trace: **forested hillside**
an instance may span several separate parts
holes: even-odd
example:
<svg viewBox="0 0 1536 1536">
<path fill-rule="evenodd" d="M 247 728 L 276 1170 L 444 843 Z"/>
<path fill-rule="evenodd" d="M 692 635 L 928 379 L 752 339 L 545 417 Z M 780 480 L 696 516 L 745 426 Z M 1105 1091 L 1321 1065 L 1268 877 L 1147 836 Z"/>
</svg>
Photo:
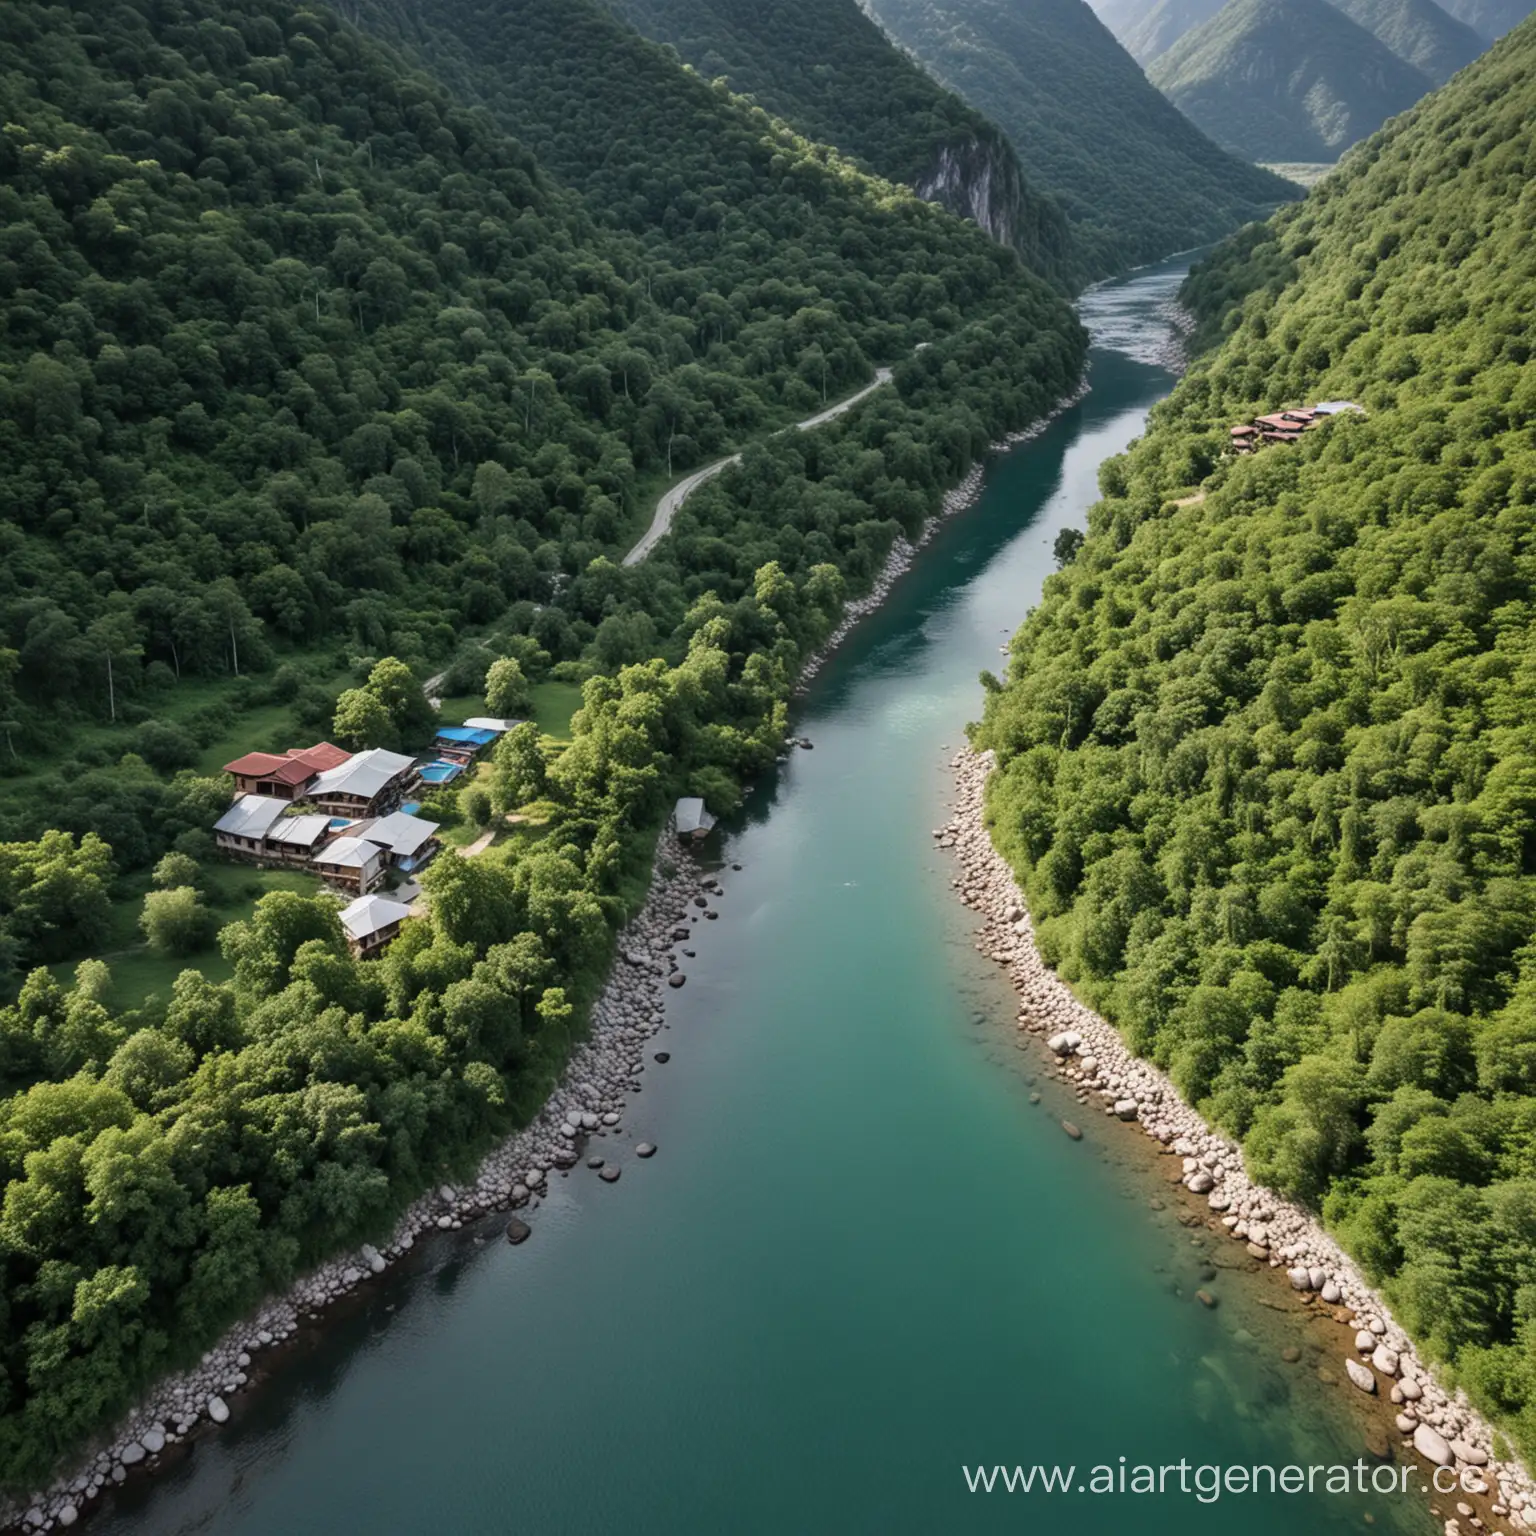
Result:
<svg viewBox="0 0 1536 1536">
<path fill-rule="evenodd" d="M 1181 39 L 1149 68 L 1149 78 L 1190 120 L 1231 151 L 1262 161 L 1330 161 L 1423 96 L 1433 85 L 1427 74 L 1397 56 L 1380 40 L 1325 0 L 1231 0 L 1216 16 Z"/>
<path fill-rule="evenodd" d="M 3 267 L 7 325 L 0 346 L 0 430 L 8 495 L 4 597 L 6 769 L 23 770 L 31 750 L 57 747 L 62 715 L 133 726 L 157 713 L 182 679 L 220 679 L 324 642 L 429 661 L 450 653 L 460 629 L 534 602 L 624 540 L 639 513 L 636 491 L 868 378 L 872 360 L 894 361 L 985 316 L 1005 336 L 1066 345 L 1041 376 L 1047 394 L 1064 387 L 1081 346 L 1066 307 L 981 234 L 860 173 L 681 71 L 601 11 L 569 76 L 543 71 L 544 142 L 619 228 L 604 230 L 486 115 L 468 110 L 322 10 L 202 0 L 171 21 L 149 7 L 5 7 Z M 579 657 L 595 633 L 578 607 L 544 609 L 535 627 L 555 659 Z M 632 159 L 598 165 L 599 145 L 630 107 Z M 681 615 L 683 602 L 635 589 L 607 606 Z M 76 774 L 68 774 L 35 805 L 69 802 Z M 601 71 L 616 84 L 601 107 L 585 84 Z M 541 11 L 553 50 L 566 7 Z M 159 754 L 171 767 L 193 755 L 173 743 Z"/>
<path fill-rule="evenodd" d="M 991 440 L 1037 417 L 1079 378 L 1085 338 L 1065 301 L 1006 247 L 702 82 L 597 7 L 526 5 L 501 57 L 542 163 L 501 124 L 328 10 L 283 0 L 127 0 L 110 8 L 17 1 L 0 8 L 0 472 L 7 490 L 0 673 L 5 791 L 0 896 L 0 1485 L 29 1481 L 262 1295 L 323 1255 L 386 1231 L 396 1210 L 539 1106 L 581 1028 L 674 796 L 692 792 L 725 811 L 781 750 L 794 677 L 903 530 L 913 533 Z M 418 679 L 440 667 L 476 695 L 499 656 L 585 685 L 558 752 L 530 725 L 506 737 L 477 803 L 438 797 L 434 820 L 534 811 L 476 860 L 442 854 L 425 875 L 430 907 L 376 963 L 351 957 L 332 896 L 257 885 L 219 937 L 216 975 L 189 969 L 124 1005 L 100 950 L 125 899 L 143 896 L 142 929 L 171 958 L 206 943 L 208 890 L 238 870 L 213 862 L 209 824 L 229 803 L 229 780 L 190 772 L 209 746 L 247 730 L 281 750 L 287 730 L 386 732 L 414 750 L 429 711 Z M 745 461 L 698 496 L 644 566 L 616 563 L 667 476 L 738 444 Z M 876 361 L 894 365 L 893 386 L 815 434 L 770 431 L 867 379 Z M 180 935 L 149 920 L 174 906 L 189 921 Z"/>
<path fill-rule="evenodd" d="M 972 217 L 1006 243 L 1013 244 L 1035 269 L 1070 281 L 1076 273 L 1065 216 L 1053 201 L 1028 185 L 1011 145 L 996 126 L 930 77 L 886 38 L 853 0 L 787 0 L 768 8 L 752 0 L 609 0 L 613 7 L 648 37 L 671 46 L 707 80 L 720 78 L 813 140 L 831 144 L 886 179 L 916 188 L 961 216 Z"/>
<path fill-rule="evenodd" d="M 991 693 L 977 739 L 1000 754 L 988 806 L 996 838 L 1024 879 L 1044 955 L 1215 1121 L 1240 1137 L 1255 1175 L 1322 1210 L 1416 1337 L 1536 1454 L 1536 966 L 1536 390 L 1536 203 L 1536 23 L 1529 23 L 1371 142 L 1301 204 L 1223 248 L 1191 277 L 1187 295 L 1227 339 L 1179 386 L 1131 453 L 1106 463 L 1086 542 L 1015 638 L 1007 683 Z M 1330 398 L 1362 404 L 1293 444 L 1234 459 L 1224 453 L 1229 427 L 1258 411 Z"/>
<path fill-rule="evenodd" d="M 1014 144 L 1031 182 L 1056 196 L 1066 210 L 1088 269 L 1098 277 L 1213 240 L 1296 193 L 1292 185 L 1219 149 L 1147 84 L 1140 70 L 1082 0 L 1033 0 L 1027 7 L 1002 0 L 871 0 L 870 8 L 887 32 L 945 83 L 1002 127 Z"/>
</svg>

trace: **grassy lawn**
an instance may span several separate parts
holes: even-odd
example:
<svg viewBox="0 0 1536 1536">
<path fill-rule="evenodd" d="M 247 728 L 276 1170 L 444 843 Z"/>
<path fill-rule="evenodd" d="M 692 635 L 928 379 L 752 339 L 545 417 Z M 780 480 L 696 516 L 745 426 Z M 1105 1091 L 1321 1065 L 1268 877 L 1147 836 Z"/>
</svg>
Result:
<svg viewBox="0 0 1536 1536">
<path fill-rule="evenodd" d="M 143 940 L 137 923 L 150 882 L 147 872 L 131 879 L 113 907 L 112 924 L 107 942 L 96 956 L 111 969 L 113 984 L 111 1001 L 116 1009 L 140 1008 L 151 995 L 167 1000 L 174 980 L 185 969 L 197 969 L 214 981 L 226 980 L 233 972 L 214 942 L 188 957 L 167 957 L 154 953 Z M 216 915 L 220 926 L 248 917 L 259 897 L 277 889 L 312 894 L 322 887 L 314 876 L 295 870 L 258 870 L 253 866 L 219 863 L 203 867 L 208 906 Z M 71 983 L 78 959 L 50 967 L 61 983 Z"/>
<path fill-rule="evenodd" d="M 571 719 L 582 704 L 581 685 L 551 681 L 547 681 L 532 687 L 533 718 L 543 734 L 562 745 L 568 744 L 571 739 Z"/>
</svg>

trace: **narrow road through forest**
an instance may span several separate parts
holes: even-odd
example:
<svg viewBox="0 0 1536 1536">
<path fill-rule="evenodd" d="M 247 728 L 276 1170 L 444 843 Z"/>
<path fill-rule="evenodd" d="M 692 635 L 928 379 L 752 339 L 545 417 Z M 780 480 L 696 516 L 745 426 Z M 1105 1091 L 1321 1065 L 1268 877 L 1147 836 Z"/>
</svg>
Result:
<svg viewBox="0 0 1536 1536">
<path fill-rule="evenodd" d="M 623 559 L 623 566 L 633 566 L 643 561 L 653 548 L 668 532 L 676 512 L 693 491 L 742 459 L 739 452 L 718 460 L 696 471 L 669 489 L 659 498 L 653 519 L 647 531 Z M 818 413 L 795 424 L 794 430 L 807 431 L 842 415 L 892 379 L 892 369 L 883 367 L 877 370 L 874 381 L 851 395 Z"/>
</svg>

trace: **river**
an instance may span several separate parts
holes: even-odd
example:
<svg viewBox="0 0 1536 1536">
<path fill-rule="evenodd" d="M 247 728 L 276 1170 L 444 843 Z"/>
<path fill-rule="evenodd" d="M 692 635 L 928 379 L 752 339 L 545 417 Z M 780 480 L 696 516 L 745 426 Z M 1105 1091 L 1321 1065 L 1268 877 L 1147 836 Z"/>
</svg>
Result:
<svg viewBox="0 0 1536 1536">
<path fill-rule="evenodd" d="M 979 504 L 951 522 L 815 680 L 795 723 L 812 741 L 752 803 L 725 840 L 724 896 L 656 1041 L 673 1059 L 649 1068 L 625 1130 L 661 1148 L 611 1187 L 583 1168 L 556 1184 L 521 1248 L 458 1234 L 434 1244 L 282 1362 L 226 1429 L 172 1468 L 119 1494 L 92 1528 L 115 1533 L 533 1533 L 920 1532 L 991 1530 L 1285 1533 L 1432 1529 L 1419 1500 L 1301 1493 L 1221 1498 L 1165 1495 L 969 1494 L 961 1467 L 1004 1462 L 1091 1464 L 1355 1462 L 1362 1442 L 1340 1388 L 1318 1385 L 1316 1350 L 1286 1365 L 1259 1282 L 1221 1270 L 1214 1312 L 1193 1300 L 1206 1248 L 1156 1198 L 1159 1171 L 1136 1137 L 1094 1123 L 1081 1144 L 1062 1135 L 1036 1056 L 1018 1048 L 1010 993 L 978 954 L 930 837 L 950 794 L 945 764 L 981 701 L 977 680 L 1040 591 L 1058 529 L 1081 524 L 1102 459 L 1126 445 L 1173 379 L 1157 360 L 1179 268 L 1174 263 L 1092 291 L 1082 309 L 1095 337 L 1090 394 L 1039 437 L 995 462 Z"/>
</svg>

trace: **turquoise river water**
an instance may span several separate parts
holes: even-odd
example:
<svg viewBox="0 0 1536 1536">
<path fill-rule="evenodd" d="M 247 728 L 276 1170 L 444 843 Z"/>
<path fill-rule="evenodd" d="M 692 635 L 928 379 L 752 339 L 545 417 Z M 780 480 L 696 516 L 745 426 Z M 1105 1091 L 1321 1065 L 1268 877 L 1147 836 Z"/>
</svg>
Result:
<svg viewBox="0 0 1536 1536">
<path fill-rule="evenodd" d="M 929 831 L 945 818 L 948 760 L 980 703 L 979 678 L 1038 595 L 1058 529 L 1082 523 L 1102 460 L 1132 439 L 1173 378 L 1157 358 L 1180 269 L 1173 263 L 1094 290 L 1082 303 L 1095 338 L 1089 395 L 1039 438 L 994 462 L 980 503 L 951 522 L 815 681 L 795 725 L 813 740 L 758 797 L 724 840 L 725 895 L 656 1042 L 673 1060 L 649 1067 L 624 1129 L 661 1150 L 640 1163 L 613 1141 L 625 1177 L 611 1187 L 583 1168 L 556 1183 L 523 1247 L 502 1243 L 493 1224 L 432 1243 L 282 1361 L 226 1428 L 173 1467 L 120 1493 L 91 1528 L 118 1536 L 181 1533 L 627 1533 L 1056 1531 L 1082 1533 L 1243 1531 L 1244 1536 L 1432 1529 L 1422 1501 L 1401 1496 L 1251 1495 L 1140 1494 L 969 1493 L 963 1467 L 1001 1463 L 1092 1465 L 1354 1463 L 1363 1442 L 1342 1388 L 1318 1384 L 1319 1348 L 1286 1365 L 1259 1280 L 1221 1269 L 1214 1312 L 1193 1300 L 1203 1248 L 1155 1196 L 1166 1168 L 1121 1128 L 1089 1120 L 1081 1144 L 1062 1135 L 1036 1055 L 1017 1047 L 1012 996 L 973 944 Z"/>
</svg>

